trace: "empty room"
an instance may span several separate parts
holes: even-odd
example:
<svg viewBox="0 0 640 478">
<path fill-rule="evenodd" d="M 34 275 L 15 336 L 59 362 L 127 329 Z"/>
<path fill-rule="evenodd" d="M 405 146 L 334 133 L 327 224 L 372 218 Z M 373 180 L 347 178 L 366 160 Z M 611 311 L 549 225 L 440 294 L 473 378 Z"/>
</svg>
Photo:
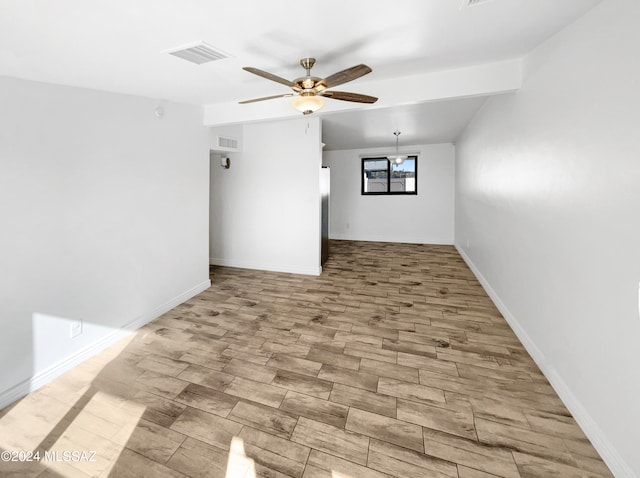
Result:
<svg viewBox="0 0 640 478">
<path fill-rule="evenodd" d="M 281 0 L 225 2 L 0 0 L 0 477 L 351 478 L 455 478 L 640 477 L 640 97 L 640 3 L 634 0 L 469 0 L 331 1 L 310 5 Z"/>
</svg>

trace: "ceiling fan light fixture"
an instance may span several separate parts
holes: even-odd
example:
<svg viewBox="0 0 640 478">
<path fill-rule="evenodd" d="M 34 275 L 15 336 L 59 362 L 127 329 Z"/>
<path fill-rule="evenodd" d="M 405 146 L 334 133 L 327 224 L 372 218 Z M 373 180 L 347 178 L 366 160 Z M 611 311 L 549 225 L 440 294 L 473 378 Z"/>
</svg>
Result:
<svg viewBox="0 0 640 478">
<path fill-rule="evenodd" d="M 305 115 L 311 114 L 320 109 L 324 105 L 324 101 L 321 97 L 310 95 L 301 95 L 293 98 L 291 103 L 294 108 L 301 112 Z"/>
</svg>

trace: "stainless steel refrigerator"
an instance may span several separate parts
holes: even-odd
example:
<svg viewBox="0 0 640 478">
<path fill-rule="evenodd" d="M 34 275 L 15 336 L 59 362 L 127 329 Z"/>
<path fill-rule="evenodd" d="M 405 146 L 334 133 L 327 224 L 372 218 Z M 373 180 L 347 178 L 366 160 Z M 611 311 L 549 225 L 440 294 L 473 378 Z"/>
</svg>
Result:
<svg viewBox="0 0 640 478">
<path fill-rule="evenodd" d="M 329 209 L 330 187 L 330 168 L 322 166 L 320 174 L 321 211 L 321 265 L 323 265 L 329 256 Z"/>
</svg>

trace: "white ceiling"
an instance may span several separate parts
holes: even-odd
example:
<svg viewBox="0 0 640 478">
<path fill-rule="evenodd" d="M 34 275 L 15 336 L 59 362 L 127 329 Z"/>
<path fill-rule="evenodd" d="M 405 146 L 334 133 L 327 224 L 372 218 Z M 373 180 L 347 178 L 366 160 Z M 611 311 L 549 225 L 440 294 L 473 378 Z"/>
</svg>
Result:
<svg viewBox="0 0 640 478">
<path fill-rule="evenodd" d="M 468 122 L 485 101 L 487 97 L 475 97 L 461 99 L 432 102 L 370 110 L 364 109 L 340 113 L 322 114 L 323 141 L 326 143 L 325 150 L 336 150 L 383 147 L 395 147 L 394 131 L 400 131 L 399 146 L 408 145 L 454 142 Z"/>
<path fill-rule="evenodd" d="M 297 62 L 308 55 L 318 59 L 313 74 L 323 77 L 362 62 L 373 68 L 366 81 L 384 81 L 402 77 L 520 57 L 597 4 L 600 0 L 492 0 L 478 6 L 461 8 L 462 0 L 328 0 L 312 5 L 288 0 L 237 0 L 231 1 L 187 0 L 0 0 L 0 75 L 204 105 L 286 93 L 287 87 L 243 71 L 242 66 L 253 66 L 292 80 L 305 73 Z M 421 143 L 438 137 L 450 138 L 478 107 L 480 99 L 451 102 L 451 112 L 440 102 L 407 106 L 405 113 L 394 107 L 372 111 L 375 117 L 365 116 L 366 105 L 342 118 L 327 105 L 327 132 L 343 131 L 356 120 L 367 127 L 355 135 L 365 142 L 379 128 L 387 139 L 396 126 Z M 202 40 L 230 54 L 230 58 L 198 66 L 167 54 L 167 50 Z M 359 79 L 339 89 L 357 92 Z M 344 137 L 336 137 L 336 144 L 349 144 Z"/>
</svg>

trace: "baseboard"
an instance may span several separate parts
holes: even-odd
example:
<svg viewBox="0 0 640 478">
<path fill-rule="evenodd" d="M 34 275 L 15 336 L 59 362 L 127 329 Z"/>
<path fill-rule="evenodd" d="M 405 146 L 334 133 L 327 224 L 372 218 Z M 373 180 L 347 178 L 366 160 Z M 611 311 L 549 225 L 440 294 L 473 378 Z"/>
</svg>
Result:
<svg viewBox="0 0 640 478">
<path fill-rule="evenodd" d="M 321 274 L 322 269 L 320 266 L 314 267 L 303 267 L 285 264 L 279 264 L 251 263 L 220 258 L 210 258 L 210 265 L 214 265 L 246 269 L 261 270 L 275 272 L 281 272 L 306 275 L 312 275 L 317 276 Z"/>
<path fill-rule="evenodd" d="M 406 237 L 371 236 L 364 237 L 362 236 L 347 234 L 336 234 L 332 233 L 329 239 L 336 240 L 345 240 L 354 241 L 375 242 L 398 243 L 418 244 L 441 245 L 453 245 L 453 240 L 445 240 L 441 238 L 428 238 Z"/>
<path fill-rule="evenodd" d="M 551 385 L 583 431 L 614 475 L 619 478 L 637 478 L 637 476 L 607 438 L 602 430 L 586 410 L 554 367 L 546 360 L 545 356 L 501 299 L 464 250 L 460 245 L 455 244 L 456 249 L 478 280 L 534 361 L 548 380 Z"/>
<path fill-rule="evenodd" d="M 0 393 L 0 409 L 4 408 L 20 398 L 50 382 L 57 377 L 95 355 L 116 342 L 180 304 L 193 297 L 211 286 L 211 281 L 208 279 L 184 292 L 149 312 L 138 317 L 68 357 L 37 374 Z"/>
</svg>

